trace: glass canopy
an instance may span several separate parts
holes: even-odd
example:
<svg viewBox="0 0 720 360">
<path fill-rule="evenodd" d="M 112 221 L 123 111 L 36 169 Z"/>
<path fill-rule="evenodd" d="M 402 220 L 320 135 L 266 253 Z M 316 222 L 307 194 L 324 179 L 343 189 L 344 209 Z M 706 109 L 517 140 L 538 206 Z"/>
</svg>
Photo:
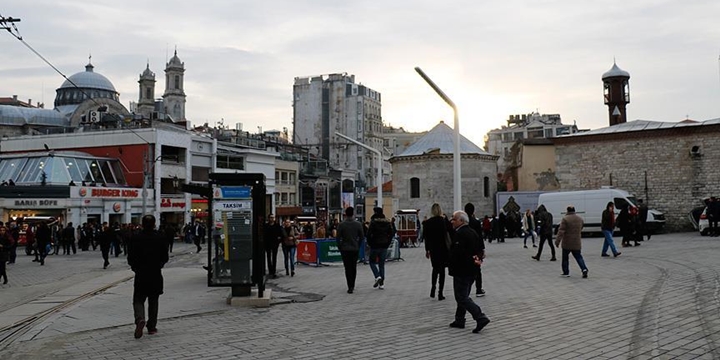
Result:
<svg viewBox="0 0 720 360">
<path fill-rule="evenodd" d="M 0 157 L 0 181 L 12 181 L 17 185 L 41 185 L 44 177 L 46 185 L 68 185 L 71 181 L 78 186 L 84 182 L 89 185 L 94 182 L 97 186 L 104 184 L 108 186 L 127 186 L 120 162 L 116 159 L 94 157 L 88 154 L 78 153 L 70 154 L 17 154 Z"/>
</svg>

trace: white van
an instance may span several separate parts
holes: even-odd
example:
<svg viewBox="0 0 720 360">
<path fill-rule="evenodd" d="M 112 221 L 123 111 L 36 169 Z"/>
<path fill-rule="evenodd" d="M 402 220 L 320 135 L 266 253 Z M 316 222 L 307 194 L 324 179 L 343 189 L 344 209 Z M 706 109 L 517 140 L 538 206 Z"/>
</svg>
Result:
<svg viewBox="0 0 720 360">
<path fill-rule="evenodd" d="M 593 190 L 558 192 L 552 192 L 540 194 L 538 201 L 538 205 L 544 205 L 553 217 L 553 225 L 556 230 L 559 225 L 562 218 L 566 213 L 567 205 L 573 205 L 578 215 L 583 218 L 585 224 L 583 230 L 584 233 L 601 232 L 602 213 L 606 208 L 608 202 L 613 202 L 615 206 L 615 217 L 619 214 L 621 209 L 629 204 L 637 207 L 638 205 L 636 198 L 626 191 L 610 187 L 602 187 L 601 189 Z M 665 224 L 665 217 L 661 212 L 654 210 L 648 210 L 647 221 L 647 226 L 648 230 L 654 233 L 658 232 Z"/>
</svg>

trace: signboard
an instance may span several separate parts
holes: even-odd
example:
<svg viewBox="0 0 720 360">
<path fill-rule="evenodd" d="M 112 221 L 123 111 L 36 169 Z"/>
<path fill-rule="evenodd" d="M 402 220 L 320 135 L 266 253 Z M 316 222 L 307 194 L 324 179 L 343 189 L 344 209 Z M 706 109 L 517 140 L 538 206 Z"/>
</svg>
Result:
<svg viewBox="0 0 720 360">
<path fill-rule="evenodd" d="M 161 198 L 161 202 L 160 205 L 161 211 L 183 211 L 186 207 L 186 202 L 184 198 Z"/>
<path fill-rule="evenodd" d="M 92 199 L 142 199 L 142 194 L 141 189 L 131 188 L 121 188 L 95 187 L 76 186 L 71 188 L 71 198 Z"/>
<path fill-rule="evenodd" d="M 215 188 L 213 193 L 213 197 L 217 199 L 231 198 L 242 199 L 251 199 L 251 187 L 247 186 L 225 186 Z"/>
<path fill-rule="evenodd" d="M 320 262 L 338 262 L 342 261 L 342 257 L 335 240 L 318 240 L 317 242 L 319 257 Z"/>
<path fill-rule="evenodd" d="M 315 264 L 318 262 L 317 253 L 317 245 L 315 241 L 309 240 L 299 240 L 297 247 L 297 261 L 302 263 L 311 264 Z"/>
<path fill-rule="evenodd" d="M 354 207 L 354 193 L 342 193 L 342 208 L 345 209 L 349 207 Z"/>
</svg>

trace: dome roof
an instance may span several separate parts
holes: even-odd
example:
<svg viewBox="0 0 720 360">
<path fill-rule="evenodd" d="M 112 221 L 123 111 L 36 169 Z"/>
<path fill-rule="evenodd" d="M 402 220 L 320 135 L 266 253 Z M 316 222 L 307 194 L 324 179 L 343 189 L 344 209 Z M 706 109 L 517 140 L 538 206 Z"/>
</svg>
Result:
<svg viewBox="0 0 720 360">
<path fill-rule="evenodd" d="M 141 79 L 155 79 L 155 75 L 149 68 L 149 61 L 146 68 L 140 76 Z"/>
<path fill-rule="evenodd" d="M 117 92 L 112 83 L 104 76 L 93 71 L 94 66 L 90 63 L 88 63 L 84 72 L 77 73 L 71 76 L 63 83 L 59 89 L 70 88 L 74 88 L 73 83 L 79 88 L 84 89 L 95 89 L 106 90 L 114 92 Z"/>
<path fill-rule="evenodd" d="M 628 72 L 621 69 L 614 63 L 612 68 L 608 71 L 603 74 L 602 77 L 603 80 L 607 78 L 614 77 L 625 77 L 630 78 L 630 74 Z"/>
<path fill-rule="evenodd" d="M 454 130 L 442 121 L 432 129 L 425 135 L 407 148 L 404 152 L 396 157 L 416 156 L 430 153 L 443 154 L 454 154 Z M 462 135 L 460 135 L 460 150 L 461 154 L 471 154 L 490 155 Z"/>
<path fill-rule="evenodd" d="M 185 65 L 181 61 L 177 55 L 177 50 L 174 51 L 174 56 L 171 58 L 167 64 L 167 67 L 179 67 L 181 68 Z"/>
</svg>

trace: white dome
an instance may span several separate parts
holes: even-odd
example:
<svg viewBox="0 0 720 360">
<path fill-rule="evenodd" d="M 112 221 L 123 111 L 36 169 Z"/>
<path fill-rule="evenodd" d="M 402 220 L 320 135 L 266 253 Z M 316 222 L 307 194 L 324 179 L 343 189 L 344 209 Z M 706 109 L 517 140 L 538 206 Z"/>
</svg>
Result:
<svg viewBox="0 0 720 360">
<path fill-rule="evenodd" d="M 603 74 L 602 77 L 603 80 L 607 78 L 614 77 L 625 77 L 630 78 L 630 74 L 628 72 L 621 69 L 614 63 L 612 68 L 608 71 Z"/>
</svg>

